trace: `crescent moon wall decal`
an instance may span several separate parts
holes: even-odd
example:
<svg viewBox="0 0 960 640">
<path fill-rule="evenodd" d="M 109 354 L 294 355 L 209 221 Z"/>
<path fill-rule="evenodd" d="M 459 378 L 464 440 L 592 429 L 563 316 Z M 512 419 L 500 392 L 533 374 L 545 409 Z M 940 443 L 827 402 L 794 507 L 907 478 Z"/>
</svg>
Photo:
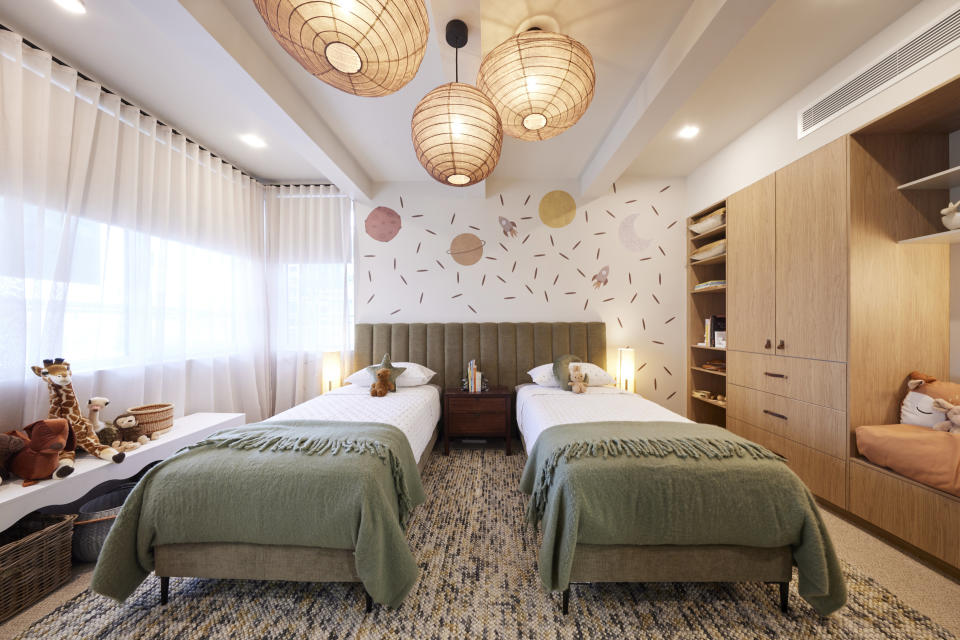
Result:
<svg viewBox="0 0 960 640">
<path fill-rule="evenodd" d="M 649 238 L 644 238 L 637 235 L 635 222 L 640 216 L 640 214 L 633 214 L 623 219 L 619 225 L 618 230 L 618 237 L 621 243 L 628 251 L 635 252 L 640 252 L 647 248 L 653 240 Z"/>
</svg>

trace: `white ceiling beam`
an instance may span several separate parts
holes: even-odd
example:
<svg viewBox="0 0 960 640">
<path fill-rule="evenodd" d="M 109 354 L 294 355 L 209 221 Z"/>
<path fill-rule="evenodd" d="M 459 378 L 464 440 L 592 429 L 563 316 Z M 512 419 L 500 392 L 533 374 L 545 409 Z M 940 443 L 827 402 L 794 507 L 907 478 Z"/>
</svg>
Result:
<svg viewBox="0 0 960 640">
<path fill-rule="evenodd" d="M 604 192 L 630 165 L 642 149 L 667 123 L 673 114 L 694 92 L 772 4 L 774 0 L 695 0 L 603 140 L 580 176 L 581 194 L 593 197 Z"/>
<path fill-rule="evenodd" d="M 296 146 L 299 154 L 318 169 L 318 173 L 336 185 L 341 191 L 355 198 L 369 198 L 374 191 L 374 184 L 369 175 L 354 156 L 291 81 L 260 47 L 254 39 L 237 20 L 221 0 L 179 0 L 181 4 L 197 21 L 244 69 L 264 90 L 288 117 L 284 122 L 270 121 L 272 126 L 286 125 L 291 134 L 285 141 Z"/>
</svg>

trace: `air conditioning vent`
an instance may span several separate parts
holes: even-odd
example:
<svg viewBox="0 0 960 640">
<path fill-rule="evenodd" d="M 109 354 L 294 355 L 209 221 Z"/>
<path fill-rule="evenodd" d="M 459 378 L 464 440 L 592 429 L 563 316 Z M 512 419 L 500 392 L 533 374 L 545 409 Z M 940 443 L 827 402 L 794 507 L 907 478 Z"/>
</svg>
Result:
<svg viewBox="0 0 960 640">
<path fill-rule="evenodd" d="M 960 45 L 960 8 L 951 12 L 896 48 L 876 62 L 857 74 L 798 113 L 798 138 L 802 138 L 878 92 L 940 56 Z"/>
</svg>

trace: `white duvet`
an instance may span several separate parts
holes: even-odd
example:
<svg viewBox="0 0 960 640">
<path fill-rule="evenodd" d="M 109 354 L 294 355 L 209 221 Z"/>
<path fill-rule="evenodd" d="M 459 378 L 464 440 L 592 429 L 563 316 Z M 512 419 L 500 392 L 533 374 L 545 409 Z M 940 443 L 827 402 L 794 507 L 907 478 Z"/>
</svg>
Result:
<svg viewBox="0 0 960 640">
<path fill-rule="evenodd" d="M 418 464 L 440 419 L 440 397 L 439 388 L 433 385 L 424 385 L 413 387 L 401 387 L 384 397 L 372 397 L 368 388 L 355 385 L 348 385 L 328 392 L 274 416 L 266 421 L 299 420 L 325 420 L 364 423 L 372 422 L 390 424 L 400 430 L 407 436 Z"/>
<path fill-rule="evenodd" d="M 684 417 L 636 394 L 622 391 L 612 387 L 588 387 L 585 394 L 575 394 L 557 387 L 545 387 L 533 384 L 525 384 L 517 389 L 516 419 L 529 455 L 539 435 L 547 429 L 556 425 L 613 421 L 648 421 L 691 422 Z"/>
</svg>

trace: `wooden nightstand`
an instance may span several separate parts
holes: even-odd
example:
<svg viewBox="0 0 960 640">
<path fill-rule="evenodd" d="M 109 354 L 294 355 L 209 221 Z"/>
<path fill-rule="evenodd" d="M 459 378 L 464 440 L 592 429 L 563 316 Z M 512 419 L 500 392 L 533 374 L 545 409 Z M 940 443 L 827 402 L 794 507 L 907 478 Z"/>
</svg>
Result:
<svg viewBox="0 0 960 640">
<path fill-rule="evenodd" d="M 444 396 L 444 425 L 443 434 L 445 455 L 449 455 L 449 437 L 504 437 L 506 455 L 511 455 L 511 439 L 513 422 L 512 413 L 512 393 L 507 387 L 493 387 L 489 391 L 478 393 L 470 393 L 454 389 L 446 389 Z"/>
</svg>

